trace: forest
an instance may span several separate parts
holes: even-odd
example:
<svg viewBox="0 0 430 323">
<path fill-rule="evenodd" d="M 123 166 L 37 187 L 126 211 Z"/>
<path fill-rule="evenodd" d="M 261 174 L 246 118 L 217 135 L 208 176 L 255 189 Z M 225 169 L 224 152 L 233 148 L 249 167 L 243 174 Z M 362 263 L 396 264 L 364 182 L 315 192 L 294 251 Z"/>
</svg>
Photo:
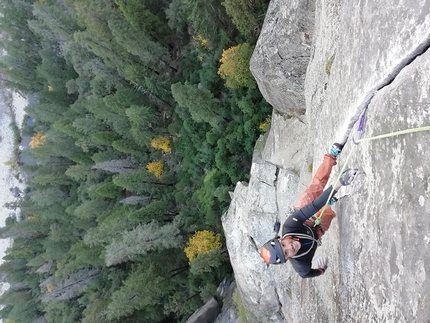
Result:
<svg viewBox="0 0 430 323">
<path fill-rule="evenodd" d="M 0 47 L 3 51 L 0 61 L 1 85 L 32 99 L 24 112 L 35 124 L 19 126 L 22 135 L 33 137 L 25 153 L 35 164 L 26 164 L 17 159 L 11 167 L 28 175 L 26 195 L 19 203 L 19 217 L 9 217 L 0 232 L 1 238 L 13 238 L 0 269 L 10 287 L 0 298 L 0 318 L 9 323 L 43 322 L 70 323 L 144 322 L 148 323 L 183 322 L 213 295 L 222 279 L 232 275 L 221 226 L 221 217 L 230 204 L 230 193 L 238 181 L 248 181 L 252 154 L 256 140 L 270 125 L 271 108 L 261 95 L 249 69 L 249 64 L 270 0 L 1 0 L 0 5 Z"/>
</svg>

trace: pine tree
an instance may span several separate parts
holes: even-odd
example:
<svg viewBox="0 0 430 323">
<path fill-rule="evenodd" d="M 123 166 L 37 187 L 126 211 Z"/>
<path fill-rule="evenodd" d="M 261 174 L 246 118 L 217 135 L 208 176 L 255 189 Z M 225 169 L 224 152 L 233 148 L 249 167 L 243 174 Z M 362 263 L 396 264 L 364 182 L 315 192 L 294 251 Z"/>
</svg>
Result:
<svg viewBox="0 0 430 323">
<path fill-rule="evenodd" d="M 162 223 L 169 220 L 172 220 L 176 214 L 169 212 L 169 203 L 163 199 L 158 201 L 153 201 L 137 210 L 134 211 L 128 215 L 128 218 L 133 221 L 145 222 L 149 222 L 152 220 L 154 220 L 161 224 Z"/>
<path fill-rule="evenodd" d="M 121 159 L 111 160 L 97 163 L 91 168 L 94 169 L 98 169 L 106 171 L 113 173 L 124 174 L 130 173 L 136 171 L 138 167 L 130 158 L 126 159 Z"/>
<path fill-rule="evenodd" d="M 109 321 L 116 321 L 131 315 L 134 312 L 139 310 L 145 312 L 145 322 L 154 323 L 159 322 L 163 319 L 164 315 L 162 308 L 166 296 L 174 286 L 166 281 L 160 274 L 161 269 L 152 264 L 147 264 L 147 268 L 139 268 L 131 273 L 124 282 L 123 286 L 112 294 L 110 303 L 107 307 L 106 316 Z"/>
<path fill-rule="evenodd" d="M 146 224 L 143 224 L 130 231 L 124 233 L 121 238 L 111 243 L 106 249 L 106 265 L 110 266 L 129 261 L 140 255 L 145 255 L 148 251 L 161 248 L 172 248 L 177 247 L 181 240 L 179 233 L 178 222 L 174 220 L 174 222 L 160 226 L 155 223 L 157 222 L 150 222 Z"/>
<path fill-rule="evenodd" d="M 214 97 L 212 93 L 205 89 L 200 89 L 189 83 L 181 84 L 183 83 L 176 83 L 171 86 L 172 94 L 179 106 L 187 108 L 195 122 L 206 122 L 215 128 L 219 128 L 221 124 L 227 120 L 223 116 L 223 110 L 220 101 Z"/>
<path fill-rule="evenodd" d="M 131 173 L 123 174 L 113 176 L 113 182 L 117 185 L 124 188 L 129 191 L 137 192 L 141 194 L 146 193 L 153 193 L 159 191 L 164 187 L 166 188 L 171 187 L 175 184 L 171 183 L 165 183 L 157 181 L 152 174 L 145 169 Z"/>
<path fill-rule="evenodd" d="M 119 198 L 123 196 L 123 189 L 114 184 L 111 180 L 97 187 L 95 191 L 97 194 L 105 198 L 111 199 L 115 199 Z"/>
</svg>

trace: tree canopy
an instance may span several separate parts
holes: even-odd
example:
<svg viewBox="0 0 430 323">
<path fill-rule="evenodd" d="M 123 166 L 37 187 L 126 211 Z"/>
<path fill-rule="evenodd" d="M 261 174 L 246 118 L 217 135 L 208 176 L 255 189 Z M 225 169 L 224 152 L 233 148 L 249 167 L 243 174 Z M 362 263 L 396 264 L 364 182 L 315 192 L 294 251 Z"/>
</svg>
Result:
<svg viewBox="0 0 430 323">
<path fill-rule="evenodd" d="M 184 322 L 195 310 L 216 293 L 217 286 L 231 271 L 225 249 L 221 217 L 230 202 L 229 193 L 239 180 L 247 180 L 254 145 L 271 110 L 256 88 L 247 66 L 268 2 L 264 1 L 243 2 L 190 0 L 155 1 L 143 0 L 7 0 L 0 5 L 1 46 L 5 54 L 0 59 L 2 85 L 31 99 L 24 112 L 35 122 L 14 127 L 32 138 L 25 156 L 32 161 L 31 165 L 19 161 L 16 177 L 25 172 L 28 179 L 25 199 L 5 207 L 20 207 L 18 218 L 9 218 L 1 231 L 2 237 L 14 238 L 1 267 L 12 287 L 0 297 L 0 318 L 6 321 L 28 323 L 46 319 L 50 322 Z M 223 50 L 240 54 L 222 60 Z M 247 24 L 253 27 L 250 31 L 243 27 Z M 218 73 L 222 63 L 225 73 Z"/>
</svg>

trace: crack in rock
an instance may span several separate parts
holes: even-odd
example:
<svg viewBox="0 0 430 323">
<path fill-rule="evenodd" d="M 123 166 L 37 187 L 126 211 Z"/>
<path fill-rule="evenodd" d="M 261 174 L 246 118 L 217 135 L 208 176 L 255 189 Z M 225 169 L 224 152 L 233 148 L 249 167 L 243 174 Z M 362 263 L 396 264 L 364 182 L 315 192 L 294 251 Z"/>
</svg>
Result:
<svg viewBox="0 0 430 323">
<path fill-rule="evenodd" d="M 364 97 L 361 104 L 359 104 L 355 110 L 355 114 L 348 120 L 350 121 L 346 123 L 346 130 L 344 134 L 343 138 L 341 142 L 346 142 L 349 136 L 353 133 L 353 129 L 354 125 L 358 122 L 360 118 L 366 111 L 372 100 L 377 92 L 390 85 L 396 78 L 400 74 L 402 70 L 413 62 L 417 58 L 425 53 L 430 47 L 430 37 L 428 39 L 416 47 L 410 54 L 405 56 L 397 66 L 383 79 L 375 86 L 373 90 L 369 91 Z"/>
<path fill-rule="evenodd" d="M 249 236 L 250 241 L 253 246 L 258 253 L 259 253 L 259 249 L 256 242 L 255 243 L 255 239 L 251 236 Z"/>
</svg>

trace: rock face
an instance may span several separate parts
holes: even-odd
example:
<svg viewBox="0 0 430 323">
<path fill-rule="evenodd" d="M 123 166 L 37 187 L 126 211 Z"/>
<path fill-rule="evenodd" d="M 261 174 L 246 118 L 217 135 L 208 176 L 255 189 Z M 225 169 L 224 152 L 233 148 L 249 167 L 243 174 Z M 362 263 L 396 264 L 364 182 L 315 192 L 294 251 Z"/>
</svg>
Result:
<svg viewBox="0 0 430 323">
<path fill-rule="evenodd" d="M 202 307 L 197 310 L 186 322 L 187 323 L 198 323 L 213 322 L 216 318 L 218 315 L 220 311 L 220 307 L 216 299 L 212 298 Z"/>
<path fill-rule="evenodd" d="M 311 0 L 293 0 L 286 2 L 272 0 L 268 9 L 263 27 L 250 63 L 250 68 L 265 99 L 277 110 L 291 116 L 299 116 L 305 114 L 304 84 L 306 69 L 308 65 L 311 52 L 311 40 L 313 35 L 315 2 Z"/>
<path fill-rule="evenodd" d="M 251 169 L 251 179 L 249 183 L 237 183 L 229 209 L 222 219 L 231 261 L 235 274 L 236 283 L 251 322 L 283 322 L 283 315 L 279 310 L 279 298 L 278 287 L 274 280 L 275 273 L 273 268 L 267 268 L 260 258 L 259 249 L 263 243 L 277 234 L 272 230 L 276 221 L 285 219 L 281 210 L 287 210 L 298 187 L 299 177 L 295 174 L 288 170 L 279 168 L 275 165 L 263 160 L 260 152 L 256 150 L 253 157 L 253 163 Z"/>
<path fill-rule="evenodd" d="M 358 139 L 357 129 L 361 115 L 365 111 L 364 138 L 430 125 L 430 1 L 420 0 L 412 2 L 404 0 L 370 2 L 342 1 L 315 2 L 315 12 L 309 2 L 272 0 L 261 35 L 251 62 L 251 69 L 266 100 L 273 105 L 272 129 L 265 142 L 258 143 L 252 165 L 250 183 L 237 183 L 229 210 L 223 217 L 224 230 L 237 285 L 249 322 L 424 322 L 430 321 L 430 233 L 430 130 L 353 144 L 353 139 Z M 344 167 L 358 167 L 361 173 L 350 187 L 341 190 L 340 195 L 350 194 L 335 205 L 336 217 L 315 256 L 327 256 L 331 262 L 325 276 L 302 280 L 288 264 L 266 267 L 257 253 L 262 244 L 274 236 L 273 225 L 276 219 L 282 220 L 310 176 L 310 164 L 316 169 L 328 147 L 335 141 L 347 141 L 334 172 L 336 176 Z M 309 35 L 310 50 L 299 41 L 301 31 Z M 307 67 L 306 74 L 291 72 L 296 78 L 288 78 L 286 71 L 303 71 L 303 66 Z M 300 55 L 284 53 L 304 53 L 303 61 L 291 59 Z M 286 114 L 297 118 L 285 119 Z"/>
</svg>

